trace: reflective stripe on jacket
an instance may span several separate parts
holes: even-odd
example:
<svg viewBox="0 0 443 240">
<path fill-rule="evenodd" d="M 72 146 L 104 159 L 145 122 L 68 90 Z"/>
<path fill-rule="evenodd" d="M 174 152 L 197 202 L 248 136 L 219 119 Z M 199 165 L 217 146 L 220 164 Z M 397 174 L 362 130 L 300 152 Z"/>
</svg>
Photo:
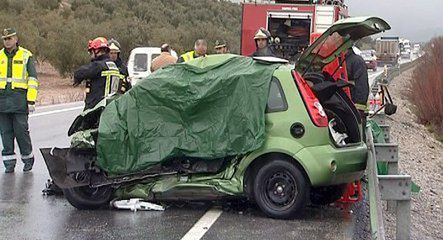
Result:
<svg viewBox="0 0 443 240">
<path fill-rule="evenodd" d="M 120 73 L 120 70 L 115 63 L 111 61 L 104 62 L 108 68 L 108 70 L 103 70 L 101 73 L 101 77 L 105 77 L 106 79 L 104 93 L 104 97 L 106 97 L 109 95 L 114 94 L 120 91 L 120 82 L 124 80 L 125 76 L 124 75 Z"/>
<path fill-rule="evenodd" d="M 12 71 L 11 76 L 8 76 L 8 57 L 5 52 L 5 48 L 0 51 L 0 89 L 5 89 L 7 84 L 7 83 L 11 83 L 11 89 L 23 89 L 27 90 L 27 101 L 35 102 L 37 98 L 37 91 L 39 84 L 38 80 L 33 77 L 29 77 L 27 66 L 30 57 L 32 57 L 32 53 L 28 50 L 21 47 L 18 47 L 17 51 L 13 57 L 12 62 Z"/>
</svg>

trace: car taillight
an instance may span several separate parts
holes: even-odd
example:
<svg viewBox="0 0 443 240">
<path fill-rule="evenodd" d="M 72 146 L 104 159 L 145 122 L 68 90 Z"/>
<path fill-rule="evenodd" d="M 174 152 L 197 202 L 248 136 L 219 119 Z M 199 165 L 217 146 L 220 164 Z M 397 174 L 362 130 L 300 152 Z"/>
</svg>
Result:
<svg viewBox="0 0 443 240">
<path fill-rule="evenodd" d="M 314 124 L 319 127 L 328 127 L 328 121 L 327 116 L 322 106 L 317 98 L 308 84 L 301 76 L 297 71 L 293 71 L 293 76 L 295 80 L 296 84 L 305 104 L 305 105 Z"/>
</svg>

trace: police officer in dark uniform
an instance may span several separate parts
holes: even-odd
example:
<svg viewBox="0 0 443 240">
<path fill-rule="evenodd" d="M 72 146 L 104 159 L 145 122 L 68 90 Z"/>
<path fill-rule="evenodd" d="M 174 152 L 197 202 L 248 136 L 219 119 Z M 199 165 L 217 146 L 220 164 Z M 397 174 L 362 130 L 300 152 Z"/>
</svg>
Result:
<svg viewBox="0 0 443 240">
<path fill-rule="evenodd" d="M 78 68 L 74 73 L 74 86 L 81 84 L 85 79 L 86 83 L 86 89 L 85 110 L 93 108 L 98 103 L 106 96 L 116 93 L 125 93 L 128 87 L 125 76 L 115 63 L 109 57 L 109 52 L 110 50 L 108 45 L 107 38 L 99 37 L 89 41 L 88 48 L 91 58 L 91 62 Z"/>
</svg>

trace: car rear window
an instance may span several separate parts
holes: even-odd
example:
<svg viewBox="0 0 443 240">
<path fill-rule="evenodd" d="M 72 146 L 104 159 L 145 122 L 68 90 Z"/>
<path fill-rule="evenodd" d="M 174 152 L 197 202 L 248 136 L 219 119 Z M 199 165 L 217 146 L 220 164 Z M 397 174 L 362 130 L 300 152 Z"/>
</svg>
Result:
<svg viewBox="0 0 443 240">
<path fill-rule="evenodd" d="M 271 81 L 268 99 L 266 111 L 266 113 L 277 112 L 286 111 L 288 107 L 285 97 L 284 93 L 279 80 L 275 77 L 271 80 Z"/>
<path fill-rule="evenodd" d="M 134 59 L 134 71 L 137 72 L 146 72 L 148 68 L 147 69 L 148 55 L 146 54 L 135 54 Z"/>
</svg>

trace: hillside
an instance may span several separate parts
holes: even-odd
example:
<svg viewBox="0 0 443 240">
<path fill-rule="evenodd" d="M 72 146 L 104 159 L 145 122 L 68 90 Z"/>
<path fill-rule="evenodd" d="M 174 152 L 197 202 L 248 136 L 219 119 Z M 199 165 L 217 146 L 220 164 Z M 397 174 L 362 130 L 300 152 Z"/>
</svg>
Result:
<svg viewBox="0 0 443 240">
<path fill-rule="evenodd" d="M 33 52 L 39 61 L 48 61 L 61 75 L 69 75 L 78 66 L 88 61 L 88 56 L 86 49 L 88 40 L 100 36 L 117 39 L 121 43 L 123 52 L 123 58 L 127 57 L 131 49 L 138 46 L 158 46 L 165 42 L 169 43 L 177 52 L 181 53 L 192 48 L 195 39 L 200 38 L 208 39 L 210 51 L 216 39 L 223 39 L 229 42 L 232 52 L 239 52 L 241 10 L 241 6 L 228 1 L 206 0 L 183 0 L 179 1 L 171 0 L 13 0 L 0 0 L 0 28 L 13 27 L 18 31 L 21 44 Z"/>
</svg>

